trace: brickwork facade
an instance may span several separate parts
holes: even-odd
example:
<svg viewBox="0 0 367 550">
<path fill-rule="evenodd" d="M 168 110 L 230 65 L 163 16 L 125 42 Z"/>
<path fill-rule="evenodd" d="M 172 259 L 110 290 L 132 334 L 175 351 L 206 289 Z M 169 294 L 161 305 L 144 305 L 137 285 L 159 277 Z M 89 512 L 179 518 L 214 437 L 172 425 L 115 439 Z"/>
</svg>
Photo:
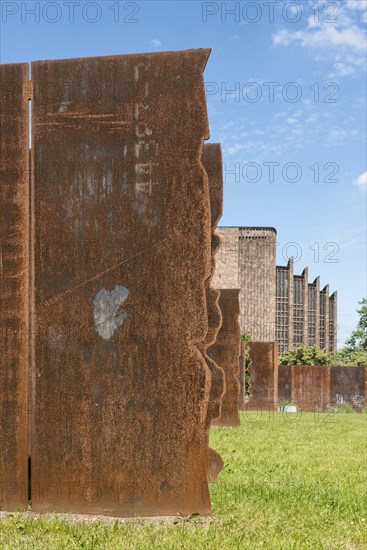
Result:
<svg viewBox="0 0 367 550">
<path fill-rule="evenodd" d="M 336 291 L 329 297 L 329 347 L 330 351 L 337 351 L 337 293 Z"/>
<path fill-rule="evenodd" d="M 337 292 L 329 297 L 329 285 L 320 291 L 320 281 L 318 276 L 313 283 L 308 283 L 308 268 L 304 269 L 301 275 L 294 275 L 294 261 L 290 259 L 287 266 L 276 266 L 276 230 L 268 227 L 222 227 L 217 229 L 223 242 L 216 256 L 216 268 L 212 283 L 215 288 L 232 288 L 237 286 L 241 288 L 240 299 L 241 309 L 240 320 L 242 333 L 249 333 L 254 341 L 266 342 L 277 341 L 280 354 L 300 344 L 307 346 L 315 345 L 330 351 L 337 351 Z"/>
<path fill-rule="evenodd" d="M 276 273 L 275 267 L 276 261 L 276 232 L 274 228 L 256 227 L 245 228 L 240 226 L 239 231 L 239 277 L 241 292 L 240 298 L 241 304 L 241 328 L 243 332 L 251 334 L 253 341 L 273 342 L 275 338 L 275 295 L 276 283 L 275 279 Z"/>
<path fill-rule="evenodd" d="M 293 259 L 291 259 L 287 266 L 276 266 L 276 336 L 281 354 L 298 345 L 317 346 L 328 351 L 337 351 L 337 292 L 329 297 L 329 284 L 320 291 L 320 278 L 316 278 L 313 283 L 308 283 L 308 269 L 306 268 L 301 275 L 293 275 Z"/>
<path fill-rule="evenodd" d="M 215 258 L 215 270 L 212 281 L 212 288 L 225 289 L 239 288 L 239 270 L 238 266 L 239 248 L 239 228 L 235 227 L 218 227 L 216 231 L 220 238 L 221 242 L 220 247 Z"/>
<path fill-rule="evenodd" d="M 221 239 L 221 246 L 216 256 L 216 267 L 213 279 L 213 287 L 220 289 L 241 287 L 240 300 L 241 312 L 240 317 L 241 333 L 250 333 L 255 341 L 271 342 L 275 340 L 275 295 L 276 283 L 275 279 L 276 273 L 276 232 L 274 228 L 258 227 L 221 227 L 217 229 Z"/>
</svg>

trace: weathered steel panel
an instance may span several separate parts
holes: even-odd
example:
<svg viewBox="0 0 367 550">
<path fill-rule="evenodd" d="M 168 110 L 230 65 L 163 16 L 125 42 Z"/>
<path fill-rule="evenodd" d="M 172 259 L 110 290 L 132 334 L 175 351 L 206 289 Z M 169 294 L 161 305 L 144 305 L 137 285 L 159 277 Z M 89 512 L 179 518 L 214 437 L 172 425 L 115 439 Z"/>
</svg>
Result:
<svg viewBox="0 0 367 550">
<path fill-rule="evenodd" d="M 278 347 L 277 342 L 250 342 L 250 363 L 249 368 L 250 376 L 249 385 L 250 397 L 244 408 L 246 410 L 273 410 L 277 408 L 278 396 Z"/>
<path fill-rule="evenodd" d="M 28 301 L 29 285 L 29 225 L 28 218 L 29 202 L 28 101 L 25 93 L 28 79 L 28 64 L 23 64 L 0 65 L 1 88 L 0 105 L 1 170 L 0 175 L 0 509 L 10 511 L 19 511 L 26 510 L 28 505 L 27 425 L 28 365 L 29 341 L 28 335 L 29 317 Z"/>
<path fill-rule="evenodd" d="M 331 403 L 352 403 L 358 410 L 364 407 L 366 402 L 365 387 L 365 379 L 366 367 L 331 366 L 330 369 L 330 399 Z"/>
<path fill-rule="evenodd" d="M 292 401 L 296 403 L 297 407 L 304 412 L 324 411 L 330 404 L 330 367 L 326 366 L 295 365 L 291 367 L 292 391 Z"/>
<path fill-rule="evenodd" d="M 210 371 L 210 390 L 208 406 L 206 417 L 206 424 L 209 429 L 214 419 L 220 416 L 220 412 L 221 402 L 224 391 L 224 371 L 207 353 L 207 348 L 215 343 L 218 333 L 222 324 L 222 316 L 219 305 L 219 291 L 212 287 L 212 281 L 215 265 L 215 255 L 220 243 L 219 238 L 215 230 L 222 213 L 223 203 L 222 155 L 220 144 L 205 144 L 203 150 L 202 159 L 203 165 L 208 175 L 210 199 L 211 217 L 211 276 L 205 281 L 206 289 L 206 297 L 208 317 L 208 331 L 205 340 L 197 345 L 205 358 Z"/>
<path fill-rule="evenodd" d="M 214 421 L 212 425 L 219 426 L 236 426 L 240 425 L 240 420 L 238 410 L 238 402 L 240 385 L 237 376 L 239 372 L 240 338 L 240 333 L 239 316 L 240 312 L 239 305 L 239 289 L 221 289 L 220 292 L 219 304 L 222 315 L 222 325 L 218 333 L 216 342 L 208 350 L 208 355 L 223 369 L 225 376 L 225 392 L 222 399 L 221 416 Z"/>
<path fill-rule="evenodd" d="M 285 401 L 291 401 L 291 386 L 292 382 L 291 375 L 291 366 L 287 365 L 278 365 L 278 402 Z"/>
<path fill-rule="evenodd" d="M 212 287 L 212 279 L 215 268 L 215 256 L 220 244 L 219 236 L 215 231 L 223 209 L 223 188 L 222 155 L 220 144 L 204 144 L 202 159 L 203 165 L 208 175 L 210 199 L 211 221 L 211 276 L 205 281 L 208 318 L 208 332 L 204 341 L 198 344 L 198 348 L 204 357 L 210 372 L 210 382 L 208 407 L 206 415 L 206 426 L 208 430 L 215 419 L 220 416 L 222 399 L 224 392 L 225 379 L 223 370 L 207 353 L 208 347 L 214 344 L 222 323 L 222 317 L 219 305 L 219 291 Z M 209 448 L 207 463 L 208 479 L 216 480 L 223 466 L 223 460 L 215 450 Z"/>
<path fill-rule="evenodd" d="M 208 400 L 209 371 L 195 344 L 204 340 L 208 329 L 205 286 L 211 267 L 210 237 L 211 233 L 208 178 L 201 162 L 203 140 L 209 136 L 203 74 L 209 50 L 186 51 L 32 63 L 35 92 L 33 125 L 35 157 L 36 348 L 36 430 L 32 461 L 32 510 L 39 511 L 98 513 L 117 516 L 204 513 L 211 511 L 206 475 L 207 444 L 205 423 Z"/>
<path fill-rule="evenodd" d="M 304 411 L 322 411 L 333 405 L 340 405 L 344 403 L 350 403 L 354 405 L 357 410 L 361 410 L 365 404 L 366 400 L 365 379 L 366 367 L 326 366 L 321 365 L 305 366 L 296 365 L 292 366 L 285 366 L 281 365 L 279 369 L 278 396 L 279 401 L 292 399 Z"/>
</svg>

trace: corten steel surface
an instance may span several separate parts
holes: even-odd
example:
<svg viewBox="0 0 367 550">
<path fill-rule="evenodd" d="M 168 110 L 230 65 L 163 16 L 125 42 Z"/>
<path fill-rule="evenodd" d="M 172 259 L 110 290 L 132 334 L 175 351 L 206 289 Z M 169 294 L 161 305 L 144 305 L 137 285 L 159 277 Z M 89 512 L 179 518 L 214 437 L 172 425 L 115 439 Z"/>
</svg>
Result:
<svg viewBox="0 0 367 550">
<path fill-rule="evenodd" d="M 292 401 L 296 404 L 299 409 L 304 412 L 311 412 L 323 410 L 330 405 L 330 367 L 326 366 L 295 365 L 291 367 L 292 388 L 291 397 Z"/>
<path fill-rule="evenodd" d="M 361 407 L 365 406 L 367 398 L 366 391 L 366 376 L 367 368 L 365 367 L 331 366 L 330 369 L 330 402 L 333 403 L 344 401 L 343 402 L 353 403 L 353 398 L 356 405 Z"/>
<path fill-rule="evenodd" d="M 357 410 L 360 410 L 366 402 L 367 397 L 366 386 L 366 367 L 330 366 L 317 365 L 313 366 L 303 366 L 296 365 L 292 366 L 279 366 L 278 395 L 279 401 L 286 399 L 295 401 L 301 410 L 308 412 L 324 410 L 330 406 L 336 404 L 340 404 L 344 402 L 353 404 Z"/>
<path fill-rule="evenodd" d="M 35 157 L 36 350 L 36 430 L 32 461 L 32 510 L 39 512 L 77 512 L 120 516 L 210 513 L 210 502 L 206 474 L 206 415 L 211 375 L 196 345 L 205 339 L 208 328 L 205 283 L 211 272 L 211 232 L 208 178 L 201 162 L 203 141 L 209 135 L 203 76 L 209 50 L 186 51 L 32 63 L 35 92 L 33 125 Z"/>
<path fill-rule="evenodd" d="M 219 291 L 212 287 L 212 278 L 215 267 L 215 255 L 220 243 L 219 237 L 215 231 L 218 222 L 222 214 L 223 204 L 223 189 L 222 156 L 221 148 L 220 144 L 205 144 L 203 150 L 202 159 L 203 165 L 208 175 L 209 185 L 211 217 L 211 275 L 206 281 L 206 298 L 208 317 L 208 332 L 205 339 L 198 347 L 205 359 L 210 371 L 210 385 L 208 407 L 206 415 L 206 426 L 208 430 L 215 419 L 219 417 L 221 413 L 221 404 L 224 391 L 224 372 L 222 368 L 216 364 L 214 360 L 209 357 L 206 349 L 216 341 L 217 335 L 222 323 L 222 317 L 218 302 L 219 300 Z M 215 450 L 208 448 L 208 479 L 212 480 L 216 480 L 223 466 L 223 461 Z"/>
<path fill-rule="evenodd" d="M 207 473 L 209 482 L 216 482 L 224 466 L 224 462 L 221 456 L 213 449 L 209 448 L 207 467 Z"/>
<path fill-rule="evenodd" d="M 239 309 L 239 289 L 222 289 L 220 292 L 219 304 L 222 314 L 222 325 L 218 333 L 217 340 L 208 350 L 208 355 L 224 370 L 225 378 L 225 392 L 222 399 L 221 416 L 212 423 L 216 426 L 240 426 L 240 420 L 238 410 L 239 383 L 237 377 L 239 370 L 240 340 Z"/>
<path fill-rule="evenodd" d="M 249 370 L 250 374 L 249 385 L 249 391 L 250 395 L 248 401 L 243 408 L 246 410 L 276 410 L 278 399 L 278 347 L 277 342 L 250 342 L 250 359 Z"/>
<path fill-rule="evenodd" d="M 8 511 L 19 511 L 26 510 L 28 505 L 28 473 L 27 456 L 28 364 L 29 342 L 28 336 L 29 316 L 28 302 L 29 284 L 29 234 L 28 209 L 29 201 L 28 104 L 26 93 L 28 77 L 28 65 L 24 64 L 0 65 L 1 88 L 0 105 L 1 170 L 0 175 L 0 509 Z"/>
<path fill-rule="evenodd" d="M 287 365 L 278 365 L 278 402 L 285 401 L 291 401 L 291 386 L 292 382 L 291 375 L 291 366 Z"/>
<path fill-rule="evenodd" d="M 241 340 L 240 345 L 239 369 L 239 372 L 237 377 L 240 385 L 238 404 L 239 410 L 243 410 L 245 404 L 246 394 L 245 376 L 246 374 L 246 342 L 243 340 Z"/>
</svg>

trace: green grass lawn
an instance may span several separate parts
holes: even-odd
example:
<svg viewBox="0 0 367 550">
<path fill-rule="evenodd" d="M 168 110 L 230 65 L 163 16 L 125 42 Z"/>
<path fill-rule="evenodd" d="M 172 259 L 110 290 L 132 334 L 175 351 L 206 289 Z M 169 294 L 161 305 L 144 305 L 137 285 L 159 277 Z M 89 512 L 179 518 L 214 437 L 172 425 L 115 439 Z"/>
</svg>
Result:
<svg viewBox="0 0 367 550">
<path fill-rule="evenodd" d="M 211 519 L 195 517 L 153 524 L 138 520 L 129 522 L 74 524 L 62 519 L 32 519 L 16 514 L 0 523 L 0 549 L 7 549 L 117 549 L 234 549 L 255 550 L 262 548 L 278 550 L 283 549 L 367 549 L 367 537 L 366 414 L 284 414 L 264 413 L 243 413 L 241 428 L 215 428 L 211 430 L 211 446 L 222 454 L 225 465 L 218 482 L 211 485 L 213 515 Z"/>
</svg>

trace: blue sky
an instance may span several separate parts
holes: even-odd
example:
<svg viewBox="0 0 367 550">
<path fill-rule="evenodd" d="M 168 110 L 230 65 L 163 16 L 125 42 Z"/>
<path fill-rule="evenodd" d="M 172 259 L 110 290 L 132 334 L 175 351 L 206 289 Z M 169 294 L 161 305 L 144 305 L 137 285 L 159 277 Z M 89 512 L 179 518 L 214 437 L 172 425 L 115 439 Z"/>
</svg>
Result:
<svg viewBox="0 0 367 550">
<path fill-rule="evenodd" d="M 221 225 L 257 225 L 274 226 L 278 233 L 278 264 L 285 264 L 290 255 L 296 256 L 295 270 L 298 274 L 308 265 L 310 282 L 319 274 L 322 286 L 329 283 L 331 292 L 338 289 L 339 309 L 339 345 L 343 344 L 358 320 L 355 310 L 358 302 L 366 293 L 366 70 L 365 66 L 367 6 L 366 0 L 318 1 L 258 0 L 239 2 L 163 1 L 129 2 L 114 0 L 95 1 L 1 1 L 1 63 L 24 62 L 45 59 L 92 56 L 205 47 L 213 48 L 205 74 L 212 142 L 222 142 L 225 178 L 224 212 Z"/>
</svg>

